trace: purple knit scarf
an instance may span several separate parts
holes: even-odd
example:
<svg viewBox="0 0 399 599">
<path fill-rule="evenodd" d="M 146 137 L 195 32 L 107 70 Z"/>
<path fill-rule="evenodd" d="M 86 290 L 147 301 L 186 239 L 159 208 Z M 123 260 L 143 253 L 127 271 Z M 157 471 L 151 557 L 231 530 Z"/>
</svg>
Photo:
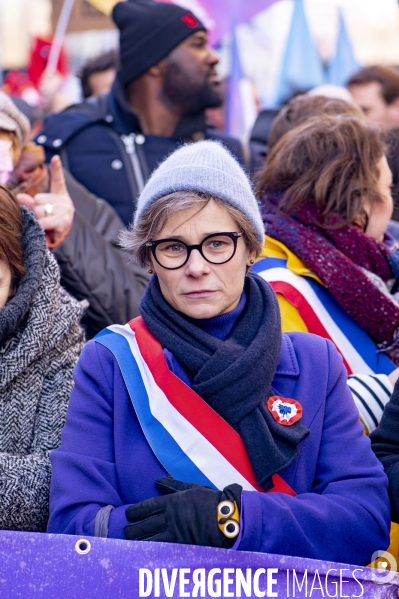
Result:
<svg viewBox="0 0 399 599">
<path fill-rule="evenodd" d="M 320 226 L 321 216 L 314 204 L 308 202 L 293 216 L 284 215 L 277 207 L 278 200 L 264 197 L 262 201 L 263 219 L 266 226 L 267 235 L 283 243 L 296 255 L 300 258 L 307 268 L 317 275 L 341 306 L 364 331 L 378 344 L 382 344 L 387 350 L 397 343 L 395 332 L 399 326 L 399 308 L 372 283 L 360 268 L 362 267 L 374 273 L 386 281 L 394 277 L 389 262 L 389 250 L 384 244 L 366 235 L 356 227 L 351 225 L 338 229 L 326 229 Z M 335 221 L 329 220 L 328 225 L 333 225 Z"/>
</svg>

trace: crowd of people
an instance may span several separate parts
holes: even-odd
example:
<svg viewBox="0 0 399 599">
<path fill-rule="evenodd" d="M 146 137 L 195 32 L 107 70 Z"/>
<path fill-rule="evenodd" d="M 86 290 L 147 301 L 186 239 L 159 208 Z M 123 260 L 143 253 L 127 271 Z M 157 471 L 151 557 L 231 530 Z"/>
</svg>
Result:
<svg viewBox="0 0 399 599">
<path fill-rule="evenodd" d="M 391 519 L 399 523 L 399 249 L 397 147 L 399 143 L 399 72 L 389 67 L 367 67 L 350 79 L 347 90 L 324 90 L 294 97 L 281 108 L 261 146 L 232 138 L 208 124 L 206 110 L 222 106 L 221 82 L 216 72 L 217 56 L 208 44 L 206 28 L 194 14 L 179 5 L 150 1 L 117 3 L 112 16 L 120 31 L 120 49 L 88 64 L 80 72 L 85 101 L 49 117 L 33 141 L 30 123 L 7 94 L 0 92 L 0 395 L 1 528 L 211 546 L 228 549 L 267 552 L 366 565 L 375 551 L 389 547 Z"/>
</svg>

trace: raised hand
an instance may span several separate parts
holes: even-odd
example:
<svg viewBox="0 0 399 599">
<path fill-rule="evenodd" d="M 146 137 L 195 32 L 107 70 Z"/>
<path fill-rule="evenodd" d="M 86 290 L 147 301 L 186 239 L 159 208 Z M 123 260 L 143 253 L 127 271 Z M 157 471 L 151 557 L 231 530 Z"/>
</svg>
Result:
<svg viewBox="0 0 399 599">
<path fill-rule="evenodd" d="M 75 210 L 73 202 L 67 190 L 63 173 L 61 160 L 59 156 L 54 156 L 51 160 L 50 166 L 51 170 L 51 177 L 50 192 L 37 194 L 33 197 L 22 193 L 17 195 L 17 199 L 20 204 L 26 206 L 34 212 L 36 218 L 50 239 L 51 243 L 56 243 L 65 238 L 72 226 Z"/>
</svg>

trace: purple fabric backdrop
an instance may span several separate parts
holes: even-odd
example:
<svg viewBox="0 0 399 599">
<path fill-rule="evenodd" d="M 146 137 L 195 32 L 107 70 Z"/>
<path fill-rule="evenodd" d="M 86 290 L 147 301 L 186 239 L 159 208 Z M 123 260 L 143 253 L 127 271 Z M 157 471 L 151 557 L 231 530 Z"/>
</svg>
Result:
<svg viewBox="0 0 399 599">
<path fill-rule="evenodd" d="M 278 0 L 159 0 L 164 1 L 173 2 L 193 11 L 204 23 L 208 28 L 210 35 L 210 42 L 215 45 L 222 40 L 223 36 L 231 30 L 231 21 L 232 13 L 236 13 L 236 20 L 237 24 L 248 21 L 256 14 L 266 9 L 271 5 Z"/>
<path fill-rule="evenodd" d="M 93 598 L 110 599 L 135 599 L 141 596 L 156 597 L 215 597 L 276 596 L 281 598 L 292 597 L 317 599 L 328 596 L 385 599 L 396 597 L 396 592 L 399 587 L 399 576 L 395 574 L 392 581 L 386 584 L 377 584 L 374 577 L 376 572 L 366 568 L 293 557 L 159 543 L 136 542 L 88 537 L 91 546 L 86 554 L 77 553 L 76 545 L 82 538 L 73 536 L 0 531 L 0 597 L 16 599 L 89 599 Z M 252 592 L 236 592 L 237 569 L 247 576 L 246 568 L 251 568 Z M 192 593 L 195 582 L 193 570 L 203 569 L 203 576 L 207 583 L 203 593 Z M 165 578 L 168 586 L 175 576 L 174 590 L 170 592 L 165 591 Z M 153 578 L 152 592 L 146 593 L 149 576 Z M 275 582 L 267 589 L 267 573 Z M 298 582 L 293 593 L 294 570 Z M 155 581 L 157 574 L 160 581 L 158 593 Z M 233 581 L 226 588 L 226 578 Z M 188 581 L 182 588 L 182 578 Z M 210 573 L 213 568 L 219 569 L 213 572 L 214 578 Z M 140 574 L 143 582 L 140 590 Z M 306 586 L 303 576 L 306 571 Z M 216 591 L 219 583 L 221 592 Z M 302 582 L 302 590 L 297 589 Z"/>
</svg>

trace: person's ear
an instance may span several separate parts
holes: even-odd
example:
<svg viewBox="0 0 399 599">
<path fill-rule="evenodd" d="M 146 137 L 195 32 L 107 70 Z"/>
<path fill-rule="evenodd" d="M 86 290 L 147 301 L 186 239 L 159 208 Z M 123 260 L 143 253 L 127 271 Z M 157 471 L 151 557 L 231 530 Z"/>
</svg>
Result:
<svg viewBox="0 0 399 599">
<path fill-rule="evenodd" d="M 253 266 L 256 260 L 256 252 L 254 251 L 250 251 L 252 252 L 249 252 L 247 260 L 247 266 Z"/>
<path fill-rule="evenodd" d="M 148 272 L 149 274 L 153 274 L 155 271 L 153 259 L 152 254 L 149 258 L 148 263 L 149 261 L 148 268 Z"/>
<path fill-rule="evenodd" d="M 166 67 L 166 63 L 165 59 L 163 59 L 157 63 L 156 64 L 151 66 L 146 72 L 149 76 L 154 77 L 163 77 Z"/>
<path fill-rule="evenodd" d="M 248 257 L 246 263 L 247 268 L 246 269 L 247 274 L 249 270 L 255 263 L 256 259 L 256 255 L 255 251 L 251 251 L 250 253 L 249 251 Z"/>
<path fill-rule="evenodd" d="M 351 224 L 356 227 L 360 229 L 362 232 L 366 233 L 369 217 L 365 209 L 363 209 L 353 220 Z"/>
</svg>

